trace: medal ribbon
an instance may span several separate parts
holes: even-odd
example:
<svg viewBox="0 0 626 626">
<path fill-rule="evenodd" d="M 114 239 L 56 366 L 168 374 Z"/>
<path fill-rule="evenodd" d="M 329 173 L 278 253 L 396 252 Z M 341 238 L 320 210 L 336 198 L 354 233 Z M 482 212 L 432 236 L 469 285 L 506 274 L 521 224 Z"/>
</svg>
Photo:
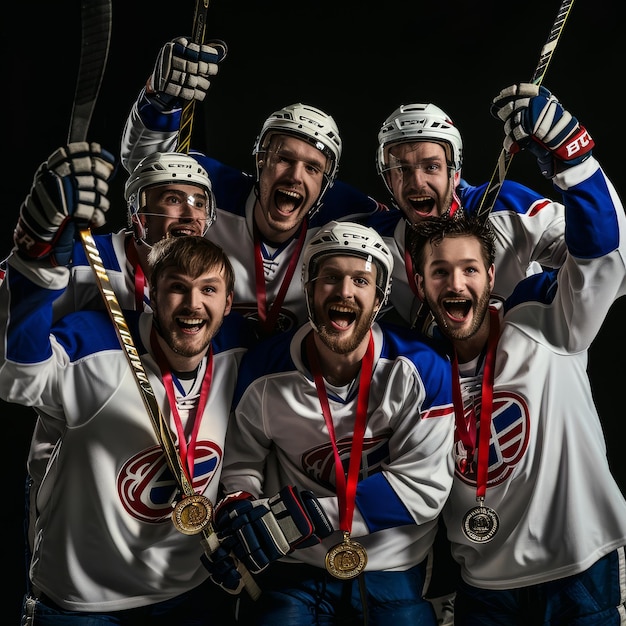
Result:
<svg viewBox="0 0 626 626">
<path fill-rule="evenodd" d="M 499 316 L 497 310 L 493 307 L 489 307 L 490 328 L 481 389 L 480 428 L 479 433 L 477 469 L 477 488 L 476 492 L 477 500 L 484 500 L 487 486 L 489 455 L 490 430 L 493 410 L 493 392 L 496 350 L 499 337 Z M 455 422 L 459 436 L 467 451 L 469 457 L 473 457 L 476 441 L 476 425 L 475 414 L 473 408 L 469 423 L 469 430 L 466 423 L 460 385 L 457 354 L 455 353 L 452 365 L 453 381 L 453 403 L 455 411 Z"/>
<path fill-rule="evenodd" d="M 211 386 L 213 369 L 213 359 L 212 346 L 209 347 L 207 364 L 204 378 L 202 383 L 200 397 L 195 412 L 192 432 L 188 443 L 185 436 L 181 418 L 178 412 L 172 376 L 164 354 L 156 338 L 154 327 L 151 331 L 151 345 L 156 357 L 162 376 L 168 399 L 178 434 L 179 452 L 183 470 L 188 481 L 192 484 L 194 473 L 195 449 L 199 430 Z"/>
<path fill-rule="evenodd" d="M 309 334 L 307 341 L 307 353 L 326 425 L 328 430 L 333 448 L 335 461 L 335 471 L 341 530 L 345 532 L 351 532 L 359 470 L 361 465 L 361 457 L 366 421 L 370 386 L 373 367 L 374 353 L 374 343 L 371 329 L 366 353 L 363 358 L 359 381 L 356 416 L 348 469 L 347 481 L 340 454 L 337 445 L 334 427 L 327 394 L 314 341 L 313 332 Z"/>
<path fill-rule="evenodd" d="M 305 220 L 302 225 L 295 249 L 291 258 L 280 288 L 275 300 L 269 311 L 267 310 L 266 289 L 263 261 L 263 256 L 261 248 L 261 236 L 255 221 L 253 226 L 254 238 L 255 262 L 255 272 L 259 322 L 265 334 L 270 334 L 272 333 L 286 294 L 288 288 L 290 284 L 297 265 L 307 232 L 307 221 Z"/>
<path fill-rule="evenodd" d="M 144 311 L 144 300 L 146 281 L 145 275 L 141 266 L 139 258 L 131 236 L 129 236 L 126 241 L 125 247 L 126 251 L 126 255 L 129 262 L 134 271 L 134 285 L 135 305 L 137 311 Z"/>
</svg>

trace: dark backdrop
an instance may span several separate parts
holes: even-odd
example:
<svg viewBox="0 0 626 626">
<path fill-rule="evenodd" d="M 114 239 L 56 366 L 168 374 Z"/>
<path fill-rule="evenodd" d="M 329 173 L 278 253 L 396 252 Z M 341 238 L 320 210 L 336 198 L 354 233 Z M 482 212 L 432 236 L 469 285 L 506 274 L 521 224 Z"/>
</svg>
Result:
<svg viewBox="0 0 626 626">
<path fill-rule="evenodd" d="M 204 103 L 196 108 L 194 145 L 227 163 L 251 171 L 253 141 L 268 113 L 297 100 L 317 106 L 334 115 L 345 143 L 339 177 L 387 203 L 387 194 L 375 171 L 376 134 L 383 120 L 401 103 L 432 100 L 450 114 L 462 132 L 465 151 L 464 177 L 476 184 L 490 179 L 501 147 L 502 124 L 489 116 L 489 101 L 502 87 L 531 77 L 559 7 L 559 0 L 422 2 L 403 0 L 378 4 L 321 0 L 311 3 L 287 3 L 274 0 L 212 0 L 206 36 L 225 40 L 230 51 Z M 66 140 L 80 46 L 80 5 L 78 0 L 55 2 L 36 0 L 11 4 L 11 18 L 2 19 L 2 118 L 9 135 L 8 153 L 3 160 L 4 226 L 0 232 L 0 257 L 9 253 L 13 226 L 38 164 Z M 595 152 L 623 198 L 626 185 L 619 171 L 625 124 L 621 96 L 625 56 L 616 0 L 576 0 L 544 82 L 587 127 L 597 144 Z M 162 42 L 191 31 L 194 2 L 146 2 L 113 0 L 113 33 L 107 70 L 89 135 L 118 156 L 121 128 L 136 94 L 148 76 Z M 3 474 L 7 479 L 3 518 L 6 573 L 2 605 L 5 615 L 16 620 L 23 586 L 24 569 L 21 548 L 24 469 L 34 412 L 1 402 L 4 431 Z M 620 422 L 625 414 L 619 390 L 626 376 L 625 298 L 615 304 L 590 352 L 589 371 L 607 437 L 609 461 L 622 487 L 626 492 L 626 466 L 621 453 Z M 523 153 L 514 160 L 508 176 L 554 197 L 552 186 L 539 175 L 533 158 Z M 112 184 L 108 229 L 124 227 L 126 214 L 122 193 L 125 176 L 121 169 Z"/>
</svg>

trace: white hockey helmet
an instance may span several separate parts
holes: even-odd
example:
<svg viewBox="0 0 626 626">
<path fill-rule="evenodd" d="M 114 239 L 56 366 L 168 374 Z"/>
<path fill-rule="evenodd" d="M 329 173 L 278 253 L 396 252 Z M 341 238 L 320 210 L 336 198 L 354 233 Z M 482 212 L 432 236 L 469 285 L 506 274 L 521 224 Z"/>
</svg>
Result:
<svg viewBox="0 0 626 626">
<path fill-rule="evenodd" d="M 273 135 L 278 134 L 287 134 L 308 142 L 324 154 L 327 161 L 324 176 L 325 182 L 322 188 L 318 201 L 313 208 L 318 208 L 322 197 L 326 191 L 334 182 L 337 175 L 342 149 L 342 144 L 337 125 L 333 118 L 321 110 L 312 106 L 296 102 L 272 113 L 265 121 L 252 149 L 256 164 L 257 183 L 260 176 L 260 163 Z"/>
<path fill-rule="evenodd" d="M 350 255 L 359 257 L 374 263 L 377 269 L 376 276 L 377 287 L 380 292 L 381 300 L 378 311 L 382 309 L 388 298 L 391 291 L 392 275 L 394 262 L 391 252 L 381 236 L 373 229 L 357 223 L 332 221 L 327 224 L 316 233 L 307 244 L 303 252 L 302 279 L 305 292 L 309 319 L 314 328 L 312 298 L 308 289 L 309 283 L 317 277 L 320 260 L 327 256 Z"/>
<path fill-rule="evenodd" d="M 377 170 L 391 193 L 384 171 L 388 169 L 388 148 L 394 144 L 408 142 L 424 141 L 442 144 L 445 150 L 449 164 L 458 172 L 462 166 L 463 145 L 459 130 L 455 127 L 450 117 L 439 107 L 431 103 L 415 103 L 400 106 L 386 119 L 378 133 L 378 146 L 376 162 Z"/>
<path fill-rule="evenodd" d="M 145 204 L 144 190 L 150 186 L 165 184 L 185 184 L 196 185 L 204 189 L 207 195 L 207 210 L 205 232 L 212 225 L 216 218 L 216 203 L 208 173 L 193 157 L 184 153 L 172 152 L 157 152 L 143 158 L 137 165 L 129 177 L 125 185 L 124 194 L 128 209 L 129 225 L 134 226 L 138 212 Z"/>
</svg>

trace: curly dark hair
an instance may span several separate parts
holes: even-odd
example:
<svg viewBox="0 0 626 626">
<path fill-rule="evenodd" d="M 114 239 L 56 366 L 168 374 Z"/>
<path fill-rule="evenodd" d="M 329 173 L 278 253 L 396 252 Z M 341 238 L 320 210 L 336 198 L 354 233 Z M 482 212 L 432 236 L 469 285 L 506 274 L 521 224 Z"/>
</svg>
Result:
<svg viewBox="0 0 626 626">
<path fill-rule="evenodd" d="M 438 245 L 446 237 L 473 236 L 480 242 L 486 269 L 490 267 L 495 261 L 495 235 L 489 220 L 482 219 L 472 215 L 468 215 L 463 211 L 457 211 L 453 218 L 446 215 L 438 217 L 432 217 L 410 226 L 407 238 L 407 244 L 415 271 L 423 276 L 424 260 L 425 262 L 424 251 L 426 244 Z"/>
</svg>

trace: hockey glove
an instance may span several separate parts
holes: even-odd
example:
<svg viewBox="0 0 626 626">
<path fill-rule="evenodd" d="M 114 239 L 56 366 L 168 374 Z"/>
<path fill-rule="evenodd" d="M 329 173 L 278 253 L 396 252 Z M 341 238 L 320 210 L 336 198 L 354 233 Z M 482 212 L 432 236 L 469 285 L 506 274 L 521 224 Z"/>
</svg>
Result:
<svg viewBox="0 0 626 626">
<path fill-rule="evenodd" d="M 182 101 L 203 101 L 210 85 L 210 78 L 218 73 L 218 64 L 225 58 L 227 51 L 225 43 L 220 41 L 209 42 L 201 45 L 192 42 L 184 37 L 178 37 L 164 45 L 160 51 L 152 74 L 148 82 L 146 92 L 149 98 L 163 111 L 182 107 Z"/>
<path fill-rule="evenodd" d="M 491 108 L 491 114 L 505 122 L 505 133 L 504 148 L 512 154 L 526 148 L 535 155 L 542 174 L 547 178 L 551 178 L 557 173 L 586 160 L 591 154 L 594 143 L 585 128 L 579 124 L 578 120 L 565 110 L 554 95 L 545 88 L 528 83 L 520 83 L 502 90 L 493 101 Z"/>
<path fill-rule="evenodd" d="M 80 225 L 99 227 L 105 224 L 105 214 L 109 207 L 108 193 L 108 182 L 114 171 L 114 157 L 96 143 L 76 142 L 58 149 L 38 168 L 29 194 L 21 207 L 20 214 L 14 233 L 14 241 L 18 254 L 24 259 L 47 259 L 52 266 L 66 265 L 70 263 L 77 221 Z"/>
<path fill-rule="evenodd" d="M 237 492 L 226 497 L 216 506 L 215 521 L 218 533 L 225 537 L 231 535 L 237 539 L 232 548 L 235 555 L 254 573 L 260 572 L 271 563 L 296 549 L 315 545 L 334 531 L 333 527 L 314 494 L 309 491 L 299 491 L 295 486 L 285 486 L 274 497 L 256 500 L 244 492 Z"/>
<path fill-rule="evenodd" d="M 231 552 L 236 540 L 233 536 L 227 536 L 220 541 L 220 546 L 209 555 L 205 553 L 201 556 L 202 563 L 209 572 L 209 576 L 212 581 L 230 594 L 237 595 L 242 591 L 244 584 L 242 577 L 237 569 L 235 560 L 232 555 Z"/>
</svg>

